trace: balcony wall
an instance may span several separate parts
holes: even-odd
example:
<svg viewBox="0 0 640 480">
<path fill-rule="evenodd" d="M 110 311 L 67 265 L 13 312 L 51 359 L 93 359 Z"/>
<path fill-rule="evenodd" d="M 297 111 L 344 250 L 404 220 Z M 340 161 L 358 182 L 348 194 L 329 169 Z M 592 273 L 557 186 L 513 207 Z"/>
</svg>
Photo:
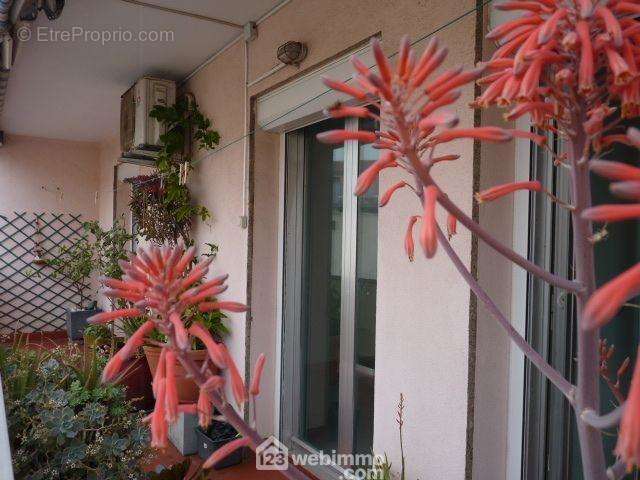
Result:
<svg viewBox="0 0 640 480">
<path fill-rule="evenodd" d="M 82 214 L 84 219 L 97 219 L 98 207 L 95 196 L 99 183 L 99 176 L 97 166 L 99 155 L 99 145 L 93 143 L 56 140 L 33 137 L 8 135 L 5 140 L 5 144 L 0 150 L 0 213 L 7 213 L 17 211 L 38 212 L 43 211 Z"/>
</svg>

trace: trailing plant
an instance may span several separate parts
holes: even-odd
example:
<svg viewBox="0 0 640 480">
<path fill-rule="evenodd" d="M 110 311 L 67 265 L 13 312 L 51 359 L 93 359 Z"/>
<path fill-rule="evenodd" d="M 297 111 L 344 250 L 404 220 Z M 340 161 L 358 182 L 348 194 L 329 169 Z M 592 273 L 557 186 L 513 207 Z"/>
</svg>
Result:
<svg viewBox="0 0 640 480">
<path fill-rule="evenodd" d="M 149 430 L 141 423 L 142 415 L 133 411 L 131 405 L 125 401 L 123 388 L 118 385 L 101 385 L 99 373 L 107 362 L 107 357 L 101 349 L 91 347 L 83 350 L 72 346 L 49 351 L 22 348 L 18 345 L 2 350 L 0 363 L 15 477 L 32 480 L 139 479 L 147 478 L 140 463 L 145 456 Z"/>
<path fill-rule="evenodd" d="M 186 242 L 190 242 L 190 231 L 193 218 L 199 218 L 204 221 L 211 217 L 207 207 L 193 203 L 186 179 L 192 169 L 193 141 L 197 149 L 212 149 L 220 142 L 219 132 L 211 128 L 211 121 L 201 113 L 195 101 L 185 95 L 172 106 L 156 105 L 149 114 L 166 128 L 166 132 L 160 136 L 160 149 L 156 161 L 156 172 L 150 176 L 140 176 L 128 180 L 132 185 L 131 209 L 138 223 L 138 233 L 144 238 L 159 244 L 167 242 L 174 244 L 181 238 Z"/>
<path fill-rule="evenodd" d="M 640 46 L 640 7 L 635 2 L 578 0 L 535 0 L 531 1 L 507 1 L 497 8 L 526 12 L 520 17 L 498 26 L 487 35 L 499 45 L 490 60 L 469 71 L 451 69 L 430 80 L 430 75 L 444 62 L 448 51 L 433 38 L 420 57 L 414 54 L 407 39 L 402 40 L 395 69 L 390 65 L 377 40 L 371 41 L 378 69 L 375 73 L 357 58 L 353 62 L 357 72 L 355 84 L 326 80 L 327 86 L 379 108 L 379 115 L 366 108 L 335 105 L 327 111 L 334 119 L 352 116 L 385 120 L 378 131 L 358 131 L 334 130 L 317 135 L 319 140 L 330 143 L 355 140 L 381 150 L 380 159 L 360 176 L 354 192 L 359 195 L 366 191 L 387 167 L 405 170 L 408 178 L 393 185 L 380 199 L 384 206 L 399 189 L 415 192 L 417 214 L 409 218 L 404 247 L 410 260 L 414 260 L 414 226 L 419 223 L 419 241 L 426 259 L 433 258 L 440 247 L 476 296 L 529 360 L 565 397 L 575 412 L 584 479 L 620 479 L 626 471 L 640 463 L 640 354 L 637 362 L 626 403 L 600 416 L 601 338 L 598 330 L 612 320 L 623 305 L 640 292 L 640 263 L 597 289 L 594 265 L 594 245 L 602 236 L 593 225 L 639 218 L 640 203 L 592 206 L 590 172 L 614 181 L 610 191 L 622 199 L 640 201 L 640 168 L 600 158 L 607 147 L 618 142 L 640 149 L 640 130 L 624 128 L 621 119 L 637 117 L 640 112 L 640 78 L 637 52 Z M 518 136 L 545 147 L 546 137 L 538 132 L 557 134 L 567 146 L 566 154 L 553 156 L 554 166 L 568 170 L 571 180 L 571 203 L 559 205 L 569 211 L 572 220 L 573 278 L 566 278 L 543 269 L 500 242 L 455 204 L 432 174 L 432 170 L 446 168 L 447 162 L 459 159 L 458 155 L 440 155 L 441 146 L 460 139 L 488 142 L 506 142 Z M 525 269 L 529 274 L 572 296 L 578 313 L 576 384 L 571 383 L 528 344 L 470 272 L 450 243 L 459 223 L 507 259 Z M 480 109 L 496 105 L 509 108 L 504 117 L 509 121 L 528 115 L 539 132 L 522 131 L 493 127 L 457 128 L 458 116 L 442 110 L 460 97 L 459 88 L 477 81 L 487 88 L 472 105 Z M 550 201 L 559 201 L 534 180 L 501 185 L 476 193 L 477 202 L 487 203 L 518 191 L 548 196 Z M 607 469 L 601 431 L 621 424 L 615 453 L 620 459 Z M 442 208 L 448 215 L 446 234 L 440 227 L 435 213 Z"/>
</svg>

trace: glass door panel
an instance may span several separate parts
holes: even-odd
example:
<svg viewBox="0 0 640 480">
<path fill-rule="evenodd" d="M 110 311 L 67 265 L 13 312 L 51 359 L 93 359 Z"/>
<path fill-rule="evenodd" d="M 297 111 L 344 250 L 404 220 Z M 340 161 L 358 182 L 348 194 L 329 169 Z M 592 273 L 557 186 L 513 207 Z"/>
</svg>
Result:
<svg viewBox="0 0 640 480">
<path fill-rule="evenodd" d="M 305 180 L 304 207 L 301 334 L 303 343 L 302 352 L 303 368 L 301 382 L 302 394 L 301 429 L 302 439 L 318 449 L 329 451 L 338 447 L 338 438 L 341 295 L 342 243 L 342 226 L 343 222 L 342 193 L 344 170 L 344 147 L 319 143 L 315 138 L 316 134 L 329 128 L 340 128 L 340 125 L 328 125 L 323 122 L 306 128 L 304 132 L 306 165 Z"/>
<path fill-rule="evenodd" d="M 358 175 L 378 158 L 379 153 L 369 146 L 360 146 L 353 140 L 337 146 L 318 143 L 316 133 L 333 129 L 358 129 L 357 119 L 324 121 L 286 134 L 285 214 L 284 251 L 281 417 L 282 439 L 291 446 L 305 450 L 321 450 L 326 453 L 371 453 L 373 422 L 373 389 L 375 361 L 375 328 L 377 261 L 377 184 L 360 200 L 352 194 Z"/>
</svg>

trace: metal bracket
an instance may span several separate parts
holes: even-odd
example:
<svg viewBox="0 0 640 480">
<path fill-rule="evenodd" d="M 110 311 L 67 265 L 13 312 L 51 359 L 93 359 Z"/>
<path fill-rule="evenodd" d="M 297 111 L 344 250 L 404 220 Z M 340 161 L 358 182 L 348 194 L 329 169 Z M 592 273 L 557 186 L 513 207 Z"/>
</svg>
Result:
<svg viewBox="0 0 640 480">
<path fill-rule="evenodd" d="M 251 21 L 244 24 L 244 39 L 246 42 L 250 42 L 254 40 L 258 35 L 257 26 L 256 22 Z"/>
</svg>

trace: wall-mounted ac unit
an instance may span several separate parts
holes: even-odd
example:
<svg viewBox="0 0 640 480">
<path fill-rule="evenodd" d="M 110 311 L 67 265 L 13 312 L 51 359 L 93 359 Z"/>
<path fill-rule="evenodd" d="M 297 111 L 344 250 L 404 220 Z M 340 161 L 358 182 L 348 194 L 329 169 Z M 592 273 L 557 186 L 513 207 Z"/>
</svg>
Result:
<svg viewBox="0 0 640 480">
<path fill-rule="evenodd" d="M 150 77 L 142 77 L 126 92 L 121 97 L 120 143 L 123 157 L 134 159 L 147 159 L 155 157 L 159 149 L 159 138 L 164 132 L 164 127 L 156 120 L 148 115 L 155 105 L 169 106 L 175 104 L 176 94 L 176 85 L 174 81 Z"/>
</svg>

